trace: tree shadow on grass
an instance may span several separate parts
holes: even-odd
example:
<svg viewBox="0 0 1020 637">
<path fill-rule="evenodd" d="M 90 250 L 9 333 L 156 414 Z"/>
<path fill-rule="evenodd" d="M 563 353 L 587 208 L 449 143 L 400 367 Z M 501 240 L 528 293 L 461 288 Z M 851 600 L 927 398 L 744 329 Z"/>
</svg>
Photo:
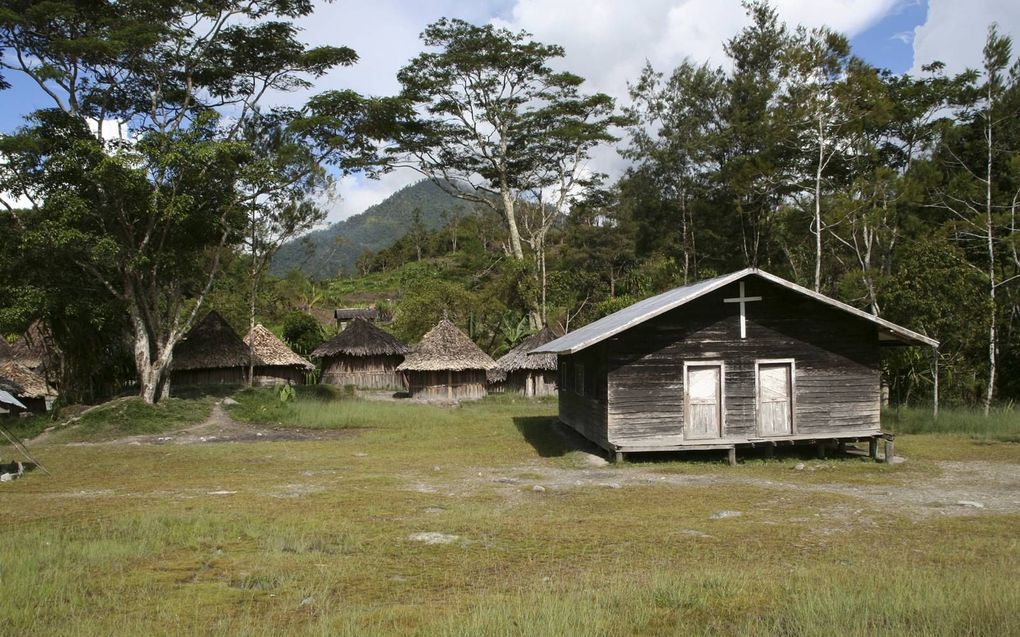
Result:
<svg viewBox="0 0 1020 637">
<path fill-rule="evenodd" d="M 529 444 L 535 449 L 539 456 L 544 458 L 555 457 L 560 457 L 574 451 L 580 451 L 593 454 L 605 455 L 599 447 L 568 427 L 559 422 L 555 416 L 522 416 L 513 418 L 515 426 Z"/>
</svg>

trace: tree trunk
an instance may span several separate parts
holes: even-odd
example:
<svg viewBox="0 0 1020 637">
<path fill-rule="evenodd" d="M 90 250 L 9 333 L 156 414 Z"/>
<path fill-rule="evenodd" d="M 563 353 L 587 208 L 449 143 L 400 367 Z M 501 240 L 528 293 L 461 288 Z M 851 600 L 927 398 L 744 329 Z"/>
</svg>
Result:
<svg viewBox="0 0 1020 637">
<path fill-rule="evenodd" d="M 992 93 L 991 82 L 989 82 L 987 107 L 985 120 L 986 124 L 987 157 L 986 172 L 986 234 L 989 263 L 988 276 L 989 280 L 990 306 L 989 341 L 988 345 L 989 361 L 989 374 L 988 385 L 984 405 L 984 415 L 988 417 L 994 396 L 996 376 L 997 355 L 997 315 L 996 282 L 992 196 L 993 150 L 992 123 Z"/>
<path fill-rule="evenodd" d="M 255 327 L 257 290 L 259 273 L 252 271 L 251 294 L 249 309 L 249 334 L 252 338 L 249 339 L 248 347 L 249 361 L 247 377 L 246 381 L 249 388 L 253 386 L 255 357 L 253 331 Z"/>
<path fill-rule="evenodd" d="M 169 368 L 172 358 L 172 351 L 174 343 L 168 343 L 161 346 L 159 342 L 146 326 L 144 321 L 136 315 L 132 320 L 135 336 L 135 358 L 139 387 L 139 395 L 147 404 L 154 404 L 168 396 L 170 391 Z"/>
<path fill-rule="evenodd" d="M 509 188 L 504 186 L 501 190 L 502 199 L 504 210 L 504 214 L 508 227 L 512 255 L 519 260 L 524 260 L 524 255 L 519 230 L 517 224 L 514 200 Z"/>
<path fill-rule="evenodd" d="M 816 167 L 815 184 L 815 211 L 814 215 L 815 233 L 815 252 L 814 292 L 820 292 L 821 267 L 822 255 L 822 233 L 821 206 L 820 202 L 821 192 L 822 171 L 824 164 L 824 136 L 821 117 L 819 117 L 819 136 L 818 140 L 819 146 L 818 162 Z"/>
</svg>

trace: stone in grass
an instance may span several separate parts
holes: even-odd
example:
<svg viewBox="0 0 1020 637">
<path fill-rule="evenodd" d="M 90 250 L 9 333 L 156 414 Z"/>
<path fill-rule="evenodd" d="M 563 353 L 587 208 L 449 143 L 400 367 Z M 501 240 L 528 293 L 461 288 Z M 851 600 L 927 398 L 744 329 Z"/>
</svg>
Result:
<svg viewBox="0 0 1020 637">
<path fill-rule="evenodd" d="M 738 517 L 742 516 L 742 512 L 738 511 L 723 510 L 714 513 L 710 515 L 710 519 L 722 519 Z"/>
<path fill-rule="evenodd" d="M 435 532 L 420 532 L 409 535 L 408 540 L 413 541 L 420 542 L 431 545 L 437 545 L 450 544 L 458 540 L 460 536 Z"/>
<path fill-rule="evenodd" d="M 235 406 L 239 404 L 238 401 L 237 401 L 232 398 L 228 397 L 223 399 L 222 404 L 226 406 Z"/>
<path fill-rule="evenodd" d="M 798 463 L 793 467 L 793 469 L 798 471 L 802 471 L 806 468 L 804 463 Z"/>
<path fill-rule="evenodd" d="M 957 505 L 960 506 L 974 508 L 985 508 L 984 504 L 976 501 L 962 500 L 957 502 Z"/>
<path fill-rule="evenodd" d="M 540 485 L 535 485 L 531 488 L 533 492 L 541 493 L 546 491 L 546 488 Z"/>
</svg>

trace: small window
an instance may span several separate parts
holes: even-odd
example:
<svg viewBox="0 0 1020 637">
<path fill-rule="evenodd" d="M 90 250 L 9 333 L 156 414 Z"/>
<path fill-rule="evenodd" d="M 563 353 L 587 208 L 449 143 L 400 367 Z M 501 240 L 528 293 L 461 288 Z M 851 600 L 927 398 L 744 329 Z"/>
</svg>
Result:
<svg viewBox="0 0 1020 637">
<path fill-rule="evenodd" d="M 577 364 L 575 368 L 575 390 L 577 394 L 583 396 L 585 393 L 585 388 L 584 384 L 585 380 L 584 371 L 584 364 Z"/>
</svg>

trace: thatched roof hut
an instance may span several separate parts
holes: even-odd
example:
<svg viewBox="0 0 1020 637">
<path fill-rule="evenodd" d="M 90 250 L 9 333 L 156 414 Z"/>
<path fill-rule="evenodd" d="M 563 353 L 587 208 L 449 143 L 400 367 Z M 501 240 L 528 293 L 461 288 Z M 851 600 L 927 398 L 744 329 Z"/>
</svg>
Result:
<svg viewBox="0 0 1020 637">
<path fill-rule="evenodd" d="M 304 384 L 306 373 L 314 369 L 314 365 L 297 354 L 273 333 L 259 323 L 244 338 L 245 345 L 251 348 L 254 366 L 252 383 L 256 385 L 274 385 L 287 383 Z"/>
<path fill-rule="evenodd" d="M 16 360 L 7 360 L 0 363 L 0 388 L 10 393 L 28 408 L 29 412 L 42 413 L 48 410 L 53 400 L 56 396 L 56 392 L 48 386 L 44 378 Z"/>
<path fill-rule="evenodd" d="M 397 372 L 397 366 L 401 364 L 411 348 L 392 335 L 382 330 L 363 317 L 354 317 L 340 334 L 320 345 L 310 355 L 322 359 L 323 368 L 321 382 L 336 385 L 352 385 L 362 387 L 385 389 L 404 389 L 403 375 Z"/>
<path fill-rule="evenodd" d="M 210 311 L 201 321 L 194 325 L 185 337 L 174 348 L 172 367 L 173 372 L 172 385 L 201 385 L 244 384 L 246 367 L 249 363 L 249 351 L 247 346 L 229 324 L 215 311 Z"/>
<path fill-rule="evenodd" d="M 405 373 L 411 395 L 416 397 L 454 399 L 479 398 L 486 394 L 486 372 L 495 367 L 496 363 L 448 319 L 444 318 L 426 334 L 414 349 L 396 369 Z"/>
<path fill-rule="evenodd" d="M 496 367 L 488 371 L 487 379 L 490 384 L 490 391 L 509 391 L 522 393 L 527 396 L 551 395 L 556 393 L 557 359 L 555 354 L 543 354 L 529 355 L 530 351 L 557 338 L 557 334 L 548 326 L 526 338 L 496 361 Z"/>
</svg>

